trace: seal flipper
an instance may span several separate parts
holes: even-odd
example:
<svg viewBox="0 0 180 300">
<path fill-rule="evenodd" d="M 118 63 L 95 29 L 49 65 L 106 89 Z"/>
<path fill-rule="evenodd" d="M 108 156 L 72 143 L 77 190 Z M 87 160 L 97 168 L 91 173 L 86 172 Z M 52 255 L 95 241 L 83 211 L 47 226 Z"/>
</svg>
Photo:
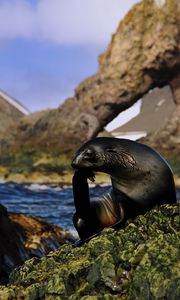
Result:
<svg viewBox="0 0 180 300">
<path fill-rule="evenodd" d="M 74 203 L 76 211 L 73 216 L 73 223 L 78 233 L 80 238 L 84 238 L 85 235 L 86 237 L 86 229 L 87 225 L 86 224 L 88 216 L 88 213 L 90 209 L 89 192 L 88 184 L 87 181 L 87 177 L 81 171 L 77 170 L 74 174 L 73 179 L 72 181 L 73 185 Z"/>
<path fill-rule="evenodd" d="M 87 180 L 93 174 L 89 171 L 81 170 L 76 170 L 74 174 L 72 182 L 73 184 L 74 202 L 76 210 L 73 216 L 73 223 L 78 233 L 81 240 L 76 243 L 82 244 L 88 241 L 94 237 L 100 234 L 104 227 L 121 227 L 121 223 L 123 223 L 124 216 L 122 208 L 120 210 L 119 201 L 112 200 L 110 194 L 108 197 L 104 197 L 103 201 L 94 201 L 90 202 L 89 192 L 89 188 Z M 104 222 L 109 221 L 109 225 Z"/>
<path fill-rule="evenodd" d="M 91 207 L 89 195 L 89 189 L 87 179 L 91 174 L 88 172 L 83 171 L 85 170 L 78 170 L 74 172 L 73 180 L 73 184 L 74 202 L 76 210 L 76 211 L 73 216 L 73 223 L 79 235 L 80 239 L 84 240 L 90 237 L 102 229 L 103 228 L 99 228 L 99 225 L 98 220 L 96 216 L 96 211 L 94 207 Z"/>
<path fill-rule="evenodd" d="M 78 170 L 76 171 L 75 171 L 72 182 L 73 184 L 73 189 L 74 201 L 76 212 L 79 218 L 84 219 L 86 219 L 88 215 L 90 209 L 89 190 L 87 179 L 87 178 L 84 173 L 84 172 Z"/>
</svg>

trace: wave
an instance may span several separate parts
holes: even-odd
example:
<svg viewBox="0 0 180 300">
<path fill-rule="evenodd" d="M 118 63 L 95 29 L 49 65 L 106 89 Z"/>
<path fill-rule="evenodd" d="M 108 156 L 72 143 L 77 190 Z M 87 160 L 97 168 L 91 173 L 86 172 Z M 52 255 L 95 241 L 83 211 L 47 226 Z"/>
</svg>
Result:
<svg viewBox="0 0 180 300">
<path fill-rule="evenodd" d="M 32 191 L 37 191 L 35 192 L 50 190 L 57 191 L 61 191 L 62 189 L 63 188 L 59 186 L 47 185 L 43 184 L 31 183 L 33 184 L 28 184 L 24 185 L 24 188 Z"/>
</svg>

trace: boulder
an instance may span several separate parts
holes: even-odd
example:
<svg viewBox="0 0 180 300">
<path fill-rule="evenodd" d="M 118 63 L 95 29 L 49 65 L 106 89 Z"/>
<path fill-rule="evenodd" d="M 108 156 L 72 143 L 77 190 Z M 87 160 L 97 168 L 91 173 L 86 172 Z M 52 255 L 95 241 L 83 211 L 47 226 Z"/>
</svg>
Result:
<svg viewBox="0 0 180 300">
<path fill-rule="evenodd" d="M 17 266 L 22 264 L 26 260 L 32 257 L 40 257 L 48 253 L 52 250 L 54 250 L 64 243 L 72 243 L 74 240 L 72 236 L 68 232 L 61 229 L 55 226 L 49 224 L 41 220 L 32 217 L 19 214 L 11 213 L 8 214 L 7 209 L 0 204 L 0 284 L 8 282 L 8 278 L 11 271 Z"/>
</svg>

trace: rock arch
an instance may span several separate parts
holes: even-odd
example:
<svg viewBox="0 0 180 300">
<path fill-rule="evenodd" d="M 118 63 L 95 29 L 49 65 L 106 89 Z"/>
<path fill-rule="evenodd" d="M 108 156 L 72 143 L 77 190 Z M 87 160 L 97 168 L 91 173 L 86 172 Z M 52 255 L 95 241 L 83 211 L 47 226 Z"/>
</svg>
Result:
<svg viewBox="0 0 180 300">
<path fill-rule="evenodd" d="M 122 111 L 128 108 L 151 89 L 155 87 L 161 87 L 169 84 L 172 90 L 177 108 L 171 120 L 173 124 L 171 148 L 179 147 L 175 141 L 179 134 L 180 87 L 180 5 L 179 0 L 166 0 L 162 1 L 148 0 L 144 0 L 134 6 L 120 24 L 109 45 L 105 53 L 99 56 L 99 69 L 97 74 L 85 80 L 77 87 L 74 97 L 67 99 L 63 105 L 56 110 L 47 111 L 44 115 L 35 122 L 29 122 L 29 117 L 25 118 L 18 127 L 9 141 L 12 145 L 12 140 L 16 140 L 16 145 L 25 146 L 29 145 L 49 150 L 55 147 L 63 152 L 73 149 L 86 140 L 95 136 L 103 130 L 104 126 L 108 123 Z M 46 130 L 43 129 L 43 124 L 46 119 Z M 25 123 L 28 126 L 21 126 Z M 89 122 L 92 117 L 93 122 Z"/>
<path fill-rule="evenodd" d="M 180 82 L 180 5 L 178 0 L 167 0 L 160 3 L 153 0 L 145 0 L 135 5 L 120 24 L 109 45 L 105 53 L 99 57 L 99 72 L 95 75 L 82 82 L 76 90 L 75 96 L 61 108 L 66 111 L 66 105 L 71 103 L 76 105 L 75 114 L 79 111 L 84 111 L 88 112 L 88 116 L 91 115 L 98 120 L 97 125 L 92 131 L 91 137 L 95 136 L 110 121 L 123 110 L 128 108 L 151 89 L 155 87 L 170 86 L 172 91 L 177 108 L 172 117 L 173 128 L 177 128 L 171 132 L 173 139 L 176 143 L 171 144 L 170 148 L 176 148 L 177 144 L 179 129 Z M 81 136 L 83 140 L 87 138 L 86 133 L 88 129 L 83 132 Z M 75 128 L 79 127 L 78 119 Z"/>
</svg>

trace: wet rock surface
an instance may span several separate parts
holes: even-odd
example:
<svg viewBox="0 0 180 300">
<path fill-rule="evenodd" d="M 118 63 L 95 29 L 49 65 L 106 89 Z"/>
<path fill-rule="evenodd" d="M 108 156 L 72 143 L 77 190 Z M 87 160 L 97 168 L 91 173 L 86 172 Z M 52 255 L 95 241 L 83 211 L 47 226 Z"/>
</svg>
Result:
<svg viewBox="0 0 180 300">
<path fill-rule="evenodd" d="M 10 272 L 17 266 L 22 264 L 26 260 L 32 257 L 40 257 L 48 253 L 52 250 L 56 250 L 59 246 L 65 243 L 72 243 L 74 239 L 69 233 L 60 228 L 51 225 L 39 219 L 34 218 L 27 216 L 19 214 L 8 213 L 5 207 L 0 204 L 0 283 L 7 283 L 9 276 Z"/>
<path fill-rule="evenodd" d="M 180 295 L 180 291 L 178 282 L 179 272 L 178 264 L 179 256 L 180 210 L 179 204 L 158 206 L 143 216 L 138 216 L 133 222 L 129 221 L 123 230 L 116 231 L 109 229 L 104 230 L 102 234 L 81 247 L 73 248 L 72 245 L 63 245 L 58 251 L 52 252 L 40 259 L 36 258 L 26 261 L 24 265 L 16 269 L 10 276 L 10 285 L 0 287 L 0 298 L 5 300 L 10 299 L 103 299 L 126 299 L 130 300 L 141 299 L 145 300 L 154 299 L 179 299 Z"/>
</svg>

